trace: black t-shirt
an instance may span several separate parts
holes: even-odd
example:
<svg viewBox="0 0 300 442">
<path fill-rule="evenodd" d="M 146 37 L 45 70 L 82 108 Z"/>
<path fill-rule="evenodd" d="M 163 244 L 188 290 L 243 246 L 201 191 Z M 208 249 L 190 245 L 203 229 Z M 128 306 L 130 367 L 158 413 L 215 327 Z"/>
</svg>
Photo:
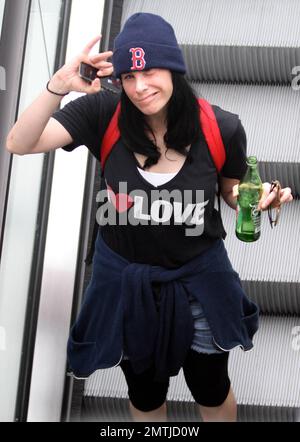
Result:
<svg viewBox="0 0 300 442">
<path fill-rule="evenodd" d="M 104 240 L 113 250 L 130 261 L 174 268 L 185 263 L 209 247 L 218 239 L 227 236 L 219 213 L 215 208 L 215 194 L 217 179 L 217 172 L 202 132 L 200 138 L 192 145 L 181 169 L 171 180 L 164 184 L 156 187 L 144 179 L 137 169 L 139 165 L 133 153 L 123 144 L 121 139 L 116 143 L 107 159 L 100 191 L 97 198 L 101 205 L 97 212 L 97 220 L 101 227 L 101 233 Z M 102 91 L 95 94 L 83 96 L 71 102 L 53 115 L 66 129 L 73 138 L 73 143 L 63 149 L 71 151 L 78 146 L 85 145 L 99 161 L 101 141 L 119 100 L 119 96 L 107 91 Z M 246 135 L 238 116 L 224 110 L 217 106 L 213 106 L 222 136 L 226 152 L 226 161 L 221 172 L 223 177 L 241 179 L 246 172 Z"/>
</svg>

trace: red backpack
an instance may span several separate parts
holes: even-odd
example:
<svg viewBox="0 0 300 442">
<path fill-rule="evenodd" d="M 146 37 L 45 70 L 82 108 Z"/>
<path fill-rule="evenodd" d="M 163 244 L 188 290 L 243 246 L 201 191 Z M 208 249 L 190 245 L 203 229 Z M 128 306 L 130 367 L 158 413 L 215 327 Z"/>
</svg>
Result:
<svg viewBox="0 0 300 442">
<path fill-rule="evenodd" d="M 225 162 L 226 154 L 220 131 L 212 106 L 205 99 L 198 99 L 199 107 L 199 116 L 200 124 L 212 158 L 218 173 L 218 177 L 219 179 L 219 174 Z M 118 126 L 118 120 L 121 108 L 120 102 L 118 104 L 116 110 L 110 122 L 102 140 L 100 157 L 101 165 L 101 175 L 103 176 L 104 169 L 107 158 L 113 147 L 120 137 L 120 134 Z M 95 223 L 92 238 L 91 247 L 84 262 L 88 265 L 91 264 L 94 252 L 95 243 L 98 230 L 98 225 L 96 220 Z M 218 190 L 217 194 L 218 198 L 218 206 L 219 212 L 221 212 L 220 199 L 220 185 L 218 182 Z"/>
</svg>

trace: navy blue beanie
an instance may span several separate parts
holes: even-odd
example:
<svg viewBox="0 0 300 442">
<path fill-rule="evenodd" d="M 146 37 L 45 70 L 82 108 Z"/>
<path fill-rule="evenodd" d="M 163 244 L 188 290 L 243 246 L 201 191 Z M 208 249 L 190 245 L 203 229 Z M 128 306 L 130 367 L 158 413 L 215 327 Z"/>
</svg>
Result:
<svg viewBox="0 0 300 442">
<path fill-rule="evenodd" d="M 121 74 L 133 71 L 155 68 L 164 68 L 176 72 L 185 73 L 186 69 L 182 53 L 177 41 L 174 31 L 171 25 L 161 17 L 157 15 L 148 13 L 136 13 L 127 20 L 122 30 L 115 39 L 113 57 L 114 75 L 119 79 Z"/>
</svg>

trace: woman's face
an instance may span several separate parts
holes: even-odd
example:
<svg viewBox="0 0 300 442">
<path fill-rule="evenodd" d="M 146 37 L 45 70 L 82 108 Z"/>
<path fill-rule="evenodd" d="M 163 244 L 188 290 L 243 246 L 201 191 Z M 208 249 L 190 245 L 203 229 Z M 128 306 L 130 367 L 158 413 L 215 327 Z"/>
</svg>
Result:
<svg viewBox="0 0 300 442">
<path fill-rule="evenodd" d="M 171 72 L 166 69 L 155 68 L 147 70 L 138 71 L 122 74 L 121 76 L 123 88 L 128 97 L 137 108 L 144 114 L 148 116 L 157 116 L 161 114 L 163 117 L 166 113 L 167 105 L 173 93 L 173 85 Z"/>
</svg>

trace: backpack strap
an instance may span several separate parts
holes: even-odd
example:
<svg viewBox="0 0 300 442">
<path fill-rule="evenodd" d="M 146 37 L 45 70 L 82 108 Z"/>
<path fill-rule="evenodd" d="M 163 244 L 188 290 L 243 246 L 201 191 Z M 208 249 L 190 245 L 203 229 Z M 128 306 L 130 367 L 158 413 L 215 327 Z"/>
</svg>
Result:
<svg viewBox="0 0 300 442">
<path fill-rule="evenodd" d="M 218 173 L 218 181 L 217 192 L 218 210 L 221 218 L 221 202 L 220 198 L 221 190 L 220 176 L 220 172 L 225 162 L 226 158 L 226 153 L 221 134 L 216 118 L 215 114 L 212 107 L 209 102 L 203 99 L 198 99 L 199 105 L 201 110 L 200 113 L 200 121 L 201 127 L 207 143 L 212 158 Z"/>
<path fill-rule="evenodd" d="M 218 123 L 217 122 L 215 114 L 212 107 L 209 102 L 203 99 L 198 99 L 199 105 L 201 110 L 200 115 L 200 121 L 201 127 L 207 143 L 213 160 L 219 174 L 225 162 L 226 157 L 226 153 L 223 142 Z"/>
<path fill-rule="evenodd" d="M 118 120 L 121 108 L 121 103 L 119 102 L 111 120 L 107 128 L 102 141 L 100 153 L 101 171 L 101 175 L 103 175 L 104 167 L 107 158 L 111 150 L 114 145 L 118 140 L 120 138 L 120 134 L 118 126 Z"/>
</svg>

